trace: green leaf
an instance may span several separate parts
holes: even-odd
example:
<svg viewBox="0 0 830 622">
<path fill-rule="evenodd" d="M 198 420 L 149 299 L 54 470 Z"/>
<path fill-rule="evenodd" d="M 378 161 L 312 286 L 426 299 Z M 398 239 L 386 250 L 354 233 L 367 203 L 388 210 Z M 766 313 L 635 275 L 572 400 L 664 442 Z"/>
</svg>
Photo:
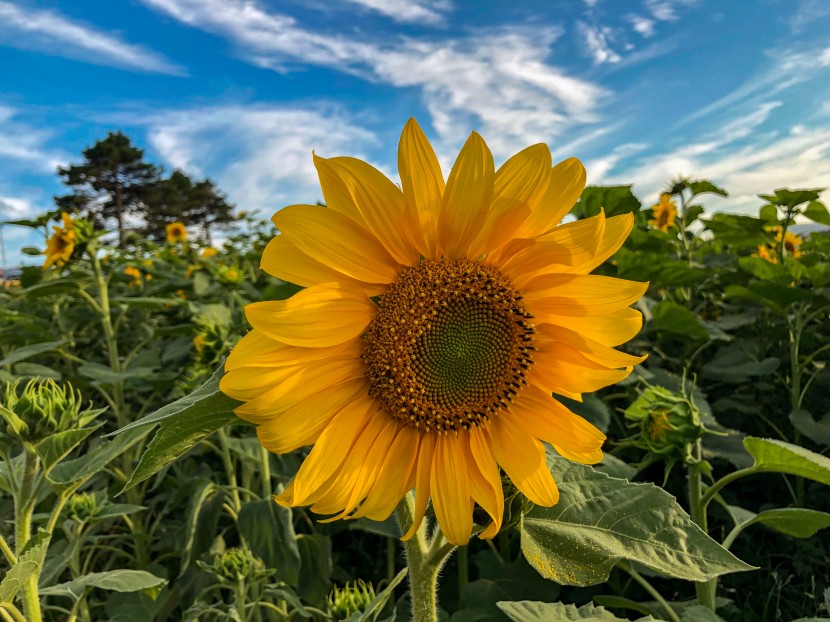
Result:
<svg viewBox="0 0 830 622">
<path fill-rule="evenodd" d="M 271 498 L 244 503 L 238 515 L 237 525 L 240 533 L 248 543 L 253 553 L 263 560 L 267 568 L 277 569 L 279 578 L 291 585 L 297 585 L 301 562 L 300 555 L 293 526 L 291 509 L 281 507 Z"/>
<path fill-rule="evenodd" d="M 572 604 L 550 603 L 531 601 L 505 602 L 503 601 L 496 604 L 513 622 L 566 622 L 577 621 L 600 622 L 627 622 L 627 618 L 619 618 L 603 607 L 589 603 L 580 607 Z M 638 622 L 654 621 L 655 617 L 647 616 L 638 620 Z"/>
<path fill-rule="evenodd" d="M 0 602 L 12 602 L 15 596 L 26 580 L 33 576 L 37 576 L 43 567 L 44 561 L 50 540 L 51 534 L 41 529 L 27 544 L 15 563 L 6 573 L 0 584 Z"/>
<path fill-rule="evenodd" d="M 695 605 L 684 610 L 681 616 L 681 622 L 723 622 L 723 619 L 706 607 L 701 605 Z"/>
<path fill-rule="evenodd" d="M 135 428 L 157 424 L 165 420 L 179 416 L 183 413 L 208 413 L 226 412 L 238 406 L 239 402 L 225 396 L 219 390 L 219 382 L 224 374 L 223 366 L 219 366 L 207 381 L 192 393 L 173 402 L 129 424 L 110 434 L 115 435 L 121 434 Z"/>
<path fill-rule="evenodd" d="M 830 445 L 830 413 L 826 414 L 821 420 L 816 421 L 809 412 L 803 409 L 795 409 L 789 413 L 789 419 L 795 428 L 811 440 L 821 445 Z"/>
<path fill-rule="evenodd" d="M 809 203 L 804 212 L 804 215 L 815 222 L 826 225 L 830 225 L 830 213 L 824 203 L 817 200 Z"/>
<path fill-rule="evenodd" d="M 560 490 L 560 502 L 552 508 L 535 507 L 523 516 L 521 523 L 521 548 L 526 559 L 540 574 L 561 584 L 588 586 L 605 581 L 616 562 L 623 559 L 635 561 L 653 570 L 672 577 L 695 581 L 703 581 L 728 573 L 753 569 L 714 541 L 695 524 L 670 494 L 651 484 L 636 484 L 614 478 L 549 454 L 548 463 Z"/>
<path fill-rule="evenodd" d="M 331 550 L 331 541 L 329 537 L 321 534 L 302 534 L 297 536 L 297 543 L 301 558 L 301 567 L 297 586 L 297 592 L 304 601 L 315 606 L 323 606 L 326 597 L 331 589 L 331 576 L 333 569 Z"/>
<path fill-rule="evenodd" d="M 403 568 L 391 581 L 373 600 L 361 614 L 357 617 L 358 622 L 376 622 L 379 616 L 394 593 L 395 588 L 399 585 L 408 574 L 408 568 Z"/>
<path fill-rule="evenodd" d="M 0 361 L 0 367 L 4 367 L 43 353 L 54 350 L 62 346 L 64 342 L 62 339 L 53 341 L 38 343 L 21 347 L 14 350 Z"/>
<path fill-rule="evenodd" d="M 738 261 L 739 267 L 744 271 L 762 280 L 771 281 L 784 285 L 790 284 L 792 278 L 786 266 L 768 261 L 760 257 L 741 257 Z"/>
<path fill-rule="evenodd" d="M 29 362 L 20 362 L 13 367 L 14 375 L 23 378 L 50 378 L 56 380 L 60 380 L 62 376 L 61 373 L 47 366 L 42 365 Z"/>
<path fill-rule="evenodd" d="M 765 471 L 779 472 L 804 477 L 830 486 L 830 460 L 826 457 L 795 445 L 778 440 L 753 437 L 744 438 L 744 446 L 755 460 L 755 466 Z"/>
<path fill-rule="evenodd" d="M 759 214 L 759 218 L 766 223 L 770 225 L 778 225 L 778 208 L 773 204 L 765 204 L 760 210 Z"/>
<path fill-rule="evenodd" d="M 200 297 L 205 295 L 210 288 L 211 282 L 209 276 L 202 271 L 198 271 L 193 276 L 193 288 L 196 295 Z"/>
<path fill-rule="evenodd" d="M 695 195 L 706 193 L 710 193 L 718 195 L 722 197 L 729 197 L 728 192 L 724 189 L 713 184 L 706 180 L 698 180 L 688 183 L 688 187 L 692 192 Z"/>
<path fill-rule="evenodd" d="M 77 371 L 82 375 L 91 379 L 102 385 L 111 384 L 134 378 L 152 375 L 154 368 L 150 367 L 139 367 L 126 370 L 122 372 L 115 372 L 109 367 L 99 363 L 89 362 L 80 366 Z"/>
<path fill-rule="evenodd" d="M 77 600 L 81 598 L 88 588 L 98 588 L 119 592 L 157 591 L 167 583 L 167 581 L 148 572 L 139 570 L 120 569 L 101 572 L 86 574 L 71 581 L 39 589 L 41 595 L 64 596 Z"/>
<path fill-rule="evenodd" d="M 763 511 L 740 525 L 744 528 L 754 524 L 762 524 L 787 535 L 799 538 L 809 538 L 822 529 L 830 527 L 830 514 L 810 509 L 800 508 L 782 508 Z"/>
<path fill-rule="evenodd" d="M 637 213 L 641 207 L 641 203 L 632 192 L 630 184 L 625 186 L 589 186 L 584 189 L 580 199 L 571 211 L 579 218 L 587 218 L 599 214 L 601 208 L 604 208 L 607 217 L 628 213 Z"/>
<path fill-rule="evenodd" d="M 115 297 L 111 299 L 111 302 L 128 306 L 147 309 L 163 309 L 175 305 L 183 305 L 187 302 L 177 297 L 164 298 L 160 297 L 136 297 Z"/>
<path fill-rule="evenodd" d="M 703 340 L 709 339 L 709 333 L 694 314 L 683 306 L 673 302 L 663 300 L 652 307 L 651 327 L 656 330 L 664 331 Z"/>
<path fill-rule="evenodd" d="M 35 451 L 42 461 L 44 470 L 48 471 L 55 465 L 68 455 L 74 449 L 84 441 L 91 433 L 102 426 L 103 422 L 95 426 L 85 428 L 60 432 L 44 439 L 37 443 L 34 447 Z"/>
<path fill-rule="evenodd" d="M 145 437 L 150 430 L 139 429 L 120 436 L 110 441 L 106 441 L 77 459 L 62 462 L 55 466 L 49 474 L 48 479 L 55 485 L 60 487 L 70 485 L 88 478 L 102 470 L 111 462 Z"/>
</svg>

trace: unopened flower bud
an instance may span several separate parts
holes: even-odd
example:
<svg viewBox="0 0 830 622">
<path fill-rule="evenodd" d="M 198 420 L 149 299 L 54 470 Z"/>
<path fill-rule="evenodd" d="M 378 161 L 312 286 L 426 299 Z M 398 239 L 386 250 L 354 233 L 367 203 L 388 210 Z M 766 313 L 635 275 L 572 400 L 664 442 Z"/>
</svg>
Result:
<svg viewBox="0 0 830 622">
<path fill-rule="evenodd" d="M 327 603 L 329 612 L 336 620 L 346 620 L 355 613 L 360 612 L 364 612 L 375 597 L 375 591 L 371 584 L 359 579 L 357 581 L 348 583 L 342 588 L 335 586 L 327 599 Z"/>
<path fill-rule="evenodd" d="M 213 570 L 217 576 L 230 582 L 236 582 L 243 581 L 253 573 L 254 567 L 254 560 L 251 552 L 246 549 L 236 547 L 228 549 L 214 558 Z"/>
<path fill-rule="evenodd" d="M 67 502 L 66 513 L 69 518 L 78 522 L 86 522 L 96 513 L 97 503 L 95 496 L 89 493 L 79 493 L 72 496 Z"/>
<path fill-rule="evenodd" d="M 682 459 L 686 460 L 690 458 L 692 445 L 707 431 L 701 421 L 700 411 L 689 397 L 681 393 L 675 393 L 662 387 L 654 386 L 647 388 L 640 396 L 624 413 L 630 427 L 635 428 L 635 434 L 630 440 L 633 445 L 672 460 Z"/>
<path fill-rule="evenodd" d="M 75 391 L 68 383 L 62 386 L 49 379 L 32 379 L 21 389 L 20 380 L 7 384 L 1 407 L 6 426 L 6 433 L 16 439 L 34 443 L 54 434 L 68 430 L 78 425 L 82 406 L 80 393 Z"/>
</svg>

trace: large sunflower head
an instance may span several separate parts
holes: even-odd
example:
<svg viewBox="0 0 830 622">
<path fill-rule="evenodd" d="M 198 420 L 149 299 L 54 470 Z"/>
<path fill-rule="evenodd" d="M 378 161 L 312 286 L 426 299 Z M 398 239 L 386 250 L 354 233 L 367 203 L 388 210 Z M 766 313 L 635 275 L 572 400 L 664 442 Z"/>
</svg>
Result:
<svg viewBox="0 0 830 622">
<path fill-rule="evenodd" d="M 616 252 L 632 228 L 634 216 L 596 217 L 559 225 L 583 191 L 586 171 L 573 157 L 554 166 L 546 145 L 529 146 L 496 169 L 489 149 L 478 133 L 471 134 L 445 181 L 433 150 L 417 123 L 411 119 L 403 129 L 398 156 L 401 188 L 367 163 L 348 157 L 314 159 L 327 206 L 291 205 L 272 218 L 281 232 L 265 248 L 261 267 L 275 277 L 306 287 L 288 300 L 253 303 L 245 309 L 253 330 L 240 341 L 228 359 L 220 388 L 243 403 L 236 414 L 254 423 L 264 448 L 279 453 L 314 445 L 293 481 L 276 500 L 287 506 L 310 505 L 313 511 L 339 518 L 386 519 L 406 493 L 415 488 L 415 521 L 405 538 L 414 534 L 431 499 L 439 525 L 451 543 L 465 544 L 473 531 L 472 510 L 477 503 L 493 520 L 479 535 L 492 538 L 500 528 L 504 506 L 501 471 L 534 503 L 549 506 L 558 502 L 558 489 L 546 465 L 543 441 L 551 444 L 563 456 L 586 464 L 601 461 L 604 434 L 552 397 L 556 394 L 575 398 L 624 378 L 641 358 L 612 349 L 638 333 L 642 315 L 628 307 L 644 293 L 646 285 L 588 273 Z"/>
<path fill-rule="evenodd" d="M 185 241 L 187 238 L 187 231 L 185 225 L 182 223 L 177 221 L 167 224 L 165 228 L 166 232 L 166 240 L 169 245 L 180 241 Z"/>
<path fill-rule="evenodd" d="M 77 237 L 73 220 L 68 213 L 62 211 L 61 216 L 63 227 L 53 226 L 54 234 L 48 238 L 46 248 L 43 252 L 46 257 L 43 268 L 46 269 L 54 265 L 59 267 L 68 262 L 75 248 Z"/>
<path fill-rule="evenodd" d="M 649 224 L 660 231 L 667 231 L 674 225 L 677 214 L 677 208 L 670 193 L 663 193 L 660 197 L 660 201 L 651 207 L 652 211 L 653 219 L 649 220 Z"/>
</svg>

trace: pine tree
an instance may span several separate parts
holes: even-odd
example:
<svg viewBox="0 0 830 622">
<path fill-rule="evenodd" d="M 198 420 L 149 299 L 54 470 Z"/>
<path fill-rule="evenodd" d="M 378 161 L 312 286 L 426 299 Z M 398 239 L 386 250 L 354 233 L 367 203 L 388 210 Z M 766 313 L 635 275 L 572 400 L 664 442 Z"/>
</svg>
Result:
<svg viewBox="0 0 830 622">
<path fill-rule="evenodd" d="M 109 132 L 107 137 L 82 152 L 84 162 L 57 169 L 65 184 L 74 189 L 73 193 L 54 198 L 58 207 L 84 212 L 100 226 L 105 226 L 108 220 L 114 219 L 119 233 L 119 247 L 124 249 L 127 216 L 141 214 L 148 198 L 159 181 L 159 170 L 153 165 L 143 161 L 144 151 L 133 146 L 127 136 L 120 132 Z"/>
</svg>

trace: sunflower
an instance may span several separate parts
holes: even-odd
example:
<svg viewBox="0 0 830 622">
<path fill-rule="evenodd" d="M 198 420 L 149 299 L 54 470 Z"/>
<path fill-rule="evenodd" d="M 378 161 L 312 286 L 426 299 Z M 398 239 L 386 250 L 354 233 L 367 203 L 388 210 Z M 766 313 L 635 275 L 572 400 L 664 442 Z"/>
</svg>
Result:
<svg viewBox="0 0 830 622">
<path fill-rule="evenodd" d="M 655 228 L 665 232 L 669 230 L 674 225 L 677 212 L 677 208 L 670 193 L 663 193 L 660 197 L 660 201 L 651 207 L 654 218 L 648 222 Z"/>
<path fill-rule="evenodd" d="M 74 221 L 68 213 L 62 211 L 61 216 L 63 227 L 53 226 L 54 233 L 47 241 L 47 247 L 43 253 L 46 257 L 43 268 L 46 269 L 54 264 L 59 267 L 64 265 L 69 259 L 74 251 L 76 239 L 76 233 L 74 230 Z"/>
<path fill-rule="evenodd" d="M 644 293 L 646 285 L 588 273 L 619 249 L 633 226 L 633 214 L 607 218 L 603 215 L 558 226 L 585 188 L 585 170 L 573 157 L 553 166 L 547 145 L 534 145 L 513 156 L 496 172 L 490 151 L 479 134 L 471 133 L 445 182 L 434 151 L 417 123 L 411 119 L 403 130 L 398 154 L 401 189 L 366 162 L 351 158 L 314 158 L 327 206 L 291 205 L 272 217 L 280 231 L 263 252 L 262 268 L 273 276 L 306 287 L 287 300 L 252 303 L 244 309 L 253 329 L 238 343 L 226 362 L 221 391 L 244 402 L 235 413 L 256 425 L 260 444 L 276 454 L 314 445 L 294 479 L 276 500 L 286 506 L 306 506 L 332 518 L 386 519 L 406 493 L 415 488 L 415 520 L 405 538 L 416 532 L 430 499 L 442 531 L 452 544 L 466 544 L 473 530 L 472 510 L 477 503 L 493 520 L 479 536 L 492 539 L 501 526 L 504 503 L 500 468 L 533 503 L 549 507 L 559 500 L 557 487 L 546 464 L 543 440 L 567 458 L 584 463 L 599 463 L 604 434 L 552 397 L 552 393 L 574 398 L 625 378 L 642 358 L 611 349 L 638 333 L 642 314 L 628 307 Z"/>
<path fill-rule="evenodd" d="M 129 266 L 124 269 L 123 273 L 127 276 L 132 278 L 133 280 L 129 285 L 136 285 L 140 284 L 142 280 L 142 276 L 140 270 L 133 266 Z"/>
<path fill-rule="evenodd" d="M 166 225 L 166 239 L 168 244 L 172 244 L 181 241 L 185 241 L 187 238 L 187 231 L 185 226 L 183 223 L 176 221 Z"/>
<path fill-rule="evenodd" d="M 799 257 L 803 254 L 799 247 L 802 241 L 801 237 L 795 233 L 789 230 L 784 233 L 782 226 L 765 227 L 768 232 L 774 234 L 775 245 L 764 244 L 759 245 L 754 255 L 773 263 L 778 263 L 779 259 L 777 249 L 783 245 L 784 256 L 795 259 Z"/>
</svg>

